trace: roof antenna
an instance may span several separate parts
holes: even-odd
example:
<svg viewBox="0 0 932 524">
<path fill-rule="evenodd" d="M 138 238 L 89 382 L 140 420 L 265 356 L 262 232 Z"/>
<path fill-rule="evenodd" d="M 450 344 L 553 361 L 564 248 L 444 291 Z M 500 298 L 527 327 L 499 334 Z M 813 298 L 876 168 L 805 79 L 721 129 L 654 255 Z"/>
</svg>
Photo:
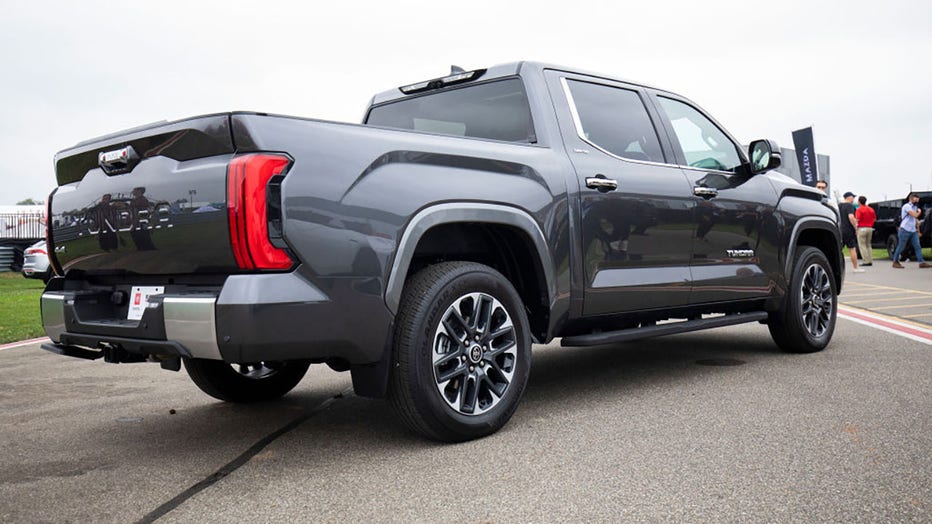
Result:
<svg viewBox="0 0 932 524">
<path fill-rule="evenodd" d="M 466 71 L 464 69 L 460 67 L 455 65 L 451 65 L 451 70 L 450 74 L 458 74 L 463 73 Z"/>
</svg>

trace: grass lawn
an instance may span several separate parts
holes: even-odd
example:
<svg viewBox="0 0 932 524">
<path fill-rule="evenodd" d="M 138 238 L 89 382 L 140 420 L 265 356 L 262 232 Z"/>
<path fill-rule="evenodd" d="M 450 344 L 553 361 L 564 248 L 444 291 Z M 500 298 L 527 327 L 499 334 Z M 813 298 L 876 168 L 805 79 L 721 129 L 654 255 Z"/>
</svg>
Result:
<svg viewBox="0 0 932 524">
<path fill-rule="evenodd" d="M 17 272 L 2 272 L 0 276 L 0 344 L 39 337 L 45 335 L 41 325 L 40 306 L 40 298 L 44 285 L 41 279 L 27 279 Z"/>
</svg>

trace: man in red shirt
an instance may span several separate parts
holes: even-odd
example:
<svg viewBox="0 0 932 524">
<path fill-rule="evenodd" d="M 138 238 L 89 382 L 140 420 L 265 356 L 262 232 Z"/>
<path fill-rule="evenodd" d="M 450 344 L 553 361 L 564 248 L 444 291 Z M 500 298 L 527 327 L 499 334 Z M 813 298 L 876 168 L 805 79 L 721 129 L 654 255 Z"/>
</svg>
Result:
<svg viewBox="0 0 932 524">
<path fill-rule="evenodd" d="M 862 195 L 858 198 L 859 206 L 854 214 L 857 221 L 857 239 L 859 248 L 863 261 L 862 266 L 872 266 L 872 250 L 871 246 L 873 231 L 873 226 L 876 220 L 876 213 L 867 203 L 866 197 Z"/>
</svg>

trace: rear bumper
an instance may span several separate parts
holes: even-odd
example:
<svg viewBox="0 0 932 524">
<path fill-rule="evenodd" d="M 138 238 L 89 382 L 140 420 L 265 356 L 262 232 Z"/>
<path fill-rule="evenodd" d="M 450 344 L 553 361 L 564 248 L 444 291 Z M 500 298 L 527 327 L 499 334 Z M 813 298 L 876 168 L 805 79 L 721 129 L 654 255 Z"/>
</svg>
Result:
<svg viewBox="0 0 932 524">
<path fill-rule="evenodd" d="M 22 267 L 22 274 L 28 278 L 36 277 L 37 278 L 48 273 L 49 269 L 49 265 L 47 259 L 44 263 L 32 261 L 27 257 Z"/>
<path fill-rule="evenodd" d="M 51 285 L 41 298 L 43 326 L 50 339 L 58 345 L 92 348 L 118 347 L 134 353 L 242 362 L 340 359 L 350 364 L 367 364 L 381 360 L 391 324 L 391 317 L 375 285 L 371 294 L 361 294 L 357 279 L 335 279 L 327 282 L 327 293 L 297 273 L 281 274 L 235 275 L 227 278 L 220 290 L 209 293 L 181 292 L 167 288 L 165 294 L 154 296 L 139 321 L 126 320 L 126 308 L 106 303 L 114 289 L 54 289 Z"/>
<path fill-rule="evenodd" d="M 62 291 L 46 291 L 41 298 L 41 310 L 44 329 L 51 340 L 55 343 L 96 348 L 104 344 L 118 346 L 135 353 L 180 355 L 188 357 L 221 360 L 222 356 L 216 341 L 215 297 L 165 296 L 148 309 L 142 319 L 135 323 L 125 322 L 82 320 L 76 305 L 77 296 L 74 292 Z M 150 323 L 157 322 L 162 325 L 153 325 L 150 331 Z"/>
</svg>

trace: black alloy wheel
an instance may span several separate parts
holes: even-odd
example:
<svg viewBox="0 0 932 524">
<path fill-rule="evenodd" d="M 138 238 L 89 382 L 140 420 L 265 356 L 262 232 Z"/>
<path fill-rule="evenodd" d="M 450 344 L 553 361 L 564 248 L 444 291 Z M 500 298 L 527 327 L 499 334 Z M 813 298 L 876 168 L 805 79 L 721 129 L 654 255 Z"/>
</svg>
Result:
<svg viewBox="0 0 932 524">
<path fill-rule="evenodd" d="M 469 262 L 446 262 L 427 267 L 411 277 L 406 285 L 396 322 L 393 362 L 389 391 L 389 401 L 401 420 L 412 430 L 435 440 L 451 442 L 470 440 L 491 434 L 505 425 L 516 409 L 527 382 L 531 360 L 529 327 L 522 302 L 514 288 L 504 276 L 488 266 Z"/>
<path fill-rule="evenodd" d="M 832 269 L 824 253 L 814 247 L 800 246 L 793 268 L 788 291 L 784 298 L 781 310 L 769 314 L 768 327 L 773 339 L 783 351 L 797 353 L 809 353 L 819 351 L 825 348 L 831 340 L 836 322 L 838 301 L 836 283 Z"/>
</svg>

